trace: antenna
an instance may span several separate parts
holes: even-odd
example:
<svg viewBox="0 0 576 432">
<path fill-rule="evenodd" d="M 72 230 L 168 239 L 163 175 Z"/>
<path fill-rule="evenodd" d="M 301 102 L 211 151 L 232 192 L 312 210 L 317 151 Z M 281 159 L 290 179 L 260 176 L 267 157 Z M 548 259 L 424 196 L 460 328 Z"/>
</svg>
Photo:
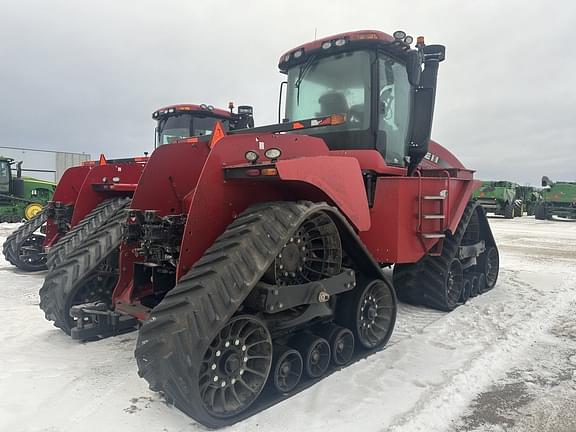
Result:
<svg viewBox="0 0 576 432">
<path fill-rule="evenodd" d="M 315 26 L 314 35 L 314 40 L 318 39 L 317 38 L 317 29 Z"/>
</svg>

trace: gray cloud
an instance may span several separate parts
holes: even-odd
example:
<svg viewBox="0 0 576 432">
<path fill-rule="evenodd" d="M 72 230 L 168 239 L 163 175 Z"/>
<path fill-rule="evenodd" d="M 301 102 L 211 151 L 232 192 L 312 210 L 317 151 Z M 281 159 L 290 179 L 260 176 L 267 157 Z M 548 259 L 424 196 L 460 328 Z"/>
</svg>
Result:
<svg viewBox="0 0 576 432">
<path fill-rule="evenodd" d="M 576 90 L 571 82 L 576 59 L 569 49 L 576 32 L 573 26 L 576 8 L 570 1 L 430 1 L 306 1 L 276 2 L 246 1 L 196 2 L 188 0 L 148 1 L 61 1 L 23 0 L 4 4 L 0 18 L 0 125 L 3 145 L 46 148 L 122 157 L 150 150 L 153 143 L 152 111 L 160 106 L 180 102 L 204 102 L 226 107 L 228 100 L 255 105 L 257 124 L 275 123 L 278 89 L 281 77 L 277 72 L 277 60 L 284 51 L 313 38 L 315 28 L 319 37 L 352 29 L 375 28 L 391 33 L 400 27 L 415 35 L 424 34 L 428 41 L 447 44 L 447 60 L 441 68 L 433 136 L 484 178 L 503 178 L 536 184 L 544 173 L 552 178 L 575 179 L 576 157 L 572 151 L 575 133 Z"/>
</svg>

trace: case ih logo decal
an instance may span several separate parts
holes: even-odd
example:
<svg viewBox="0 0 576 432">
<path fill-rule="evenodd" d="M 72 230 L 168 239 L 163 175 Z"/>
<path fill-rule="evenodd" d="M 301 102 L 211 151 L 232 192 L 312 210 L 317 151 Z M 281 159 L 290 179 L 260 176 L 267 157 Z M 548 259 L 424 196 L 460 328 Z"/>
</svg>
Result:
<svg viewBox="0 0 576 432">
<path fill-rule="evenodd" d="M 432 162 L 436 164 L 439 164 L 440 159 L 439 156 L 436 155 L 429 152 L 423 157 L 427 160 Z"/>
</svg>

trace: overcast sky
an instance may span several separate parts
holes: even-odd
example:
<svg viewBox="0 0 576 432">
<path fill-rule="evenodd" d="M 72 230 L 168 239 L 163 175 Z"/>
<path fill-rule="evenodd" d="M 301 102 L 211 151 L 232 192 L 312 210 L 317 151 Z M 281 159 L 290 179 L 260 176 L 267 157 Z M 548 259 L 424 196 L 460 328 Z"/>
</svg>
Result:
<svg viewBox="0 0 576 432">
<path fill-rule="evenodd" d="M 451 150 L 469 167 L 477 170 L 480 178 L 505 179 L 538 185 L 543 174 L 555 179 L 576 180 L 576 95 L 575 76 L 576 4 L 572 1 L 497 0 L 373 1 L 277 1 L 113 0 L 1 0 L 0 5 L 0 145 L 23 146 L 123 157 L 152 150 L 154 124 L 150 115 L 156 108 L 173 103 L 207 103 L 226 108 L 229 100 L 254 106 L 257 125 L 276 122 L 278 87 L 281 80 L 276 63 L 282 52 L 314 38 L 315 28 L 319 37 L 350 30 L 377 29 L 390 33 L 401 28 L 413 36 L 424 35 L 427 42 L 447 45 L 447 58 L 440 69 L 433 137 Z"/>
</svg>

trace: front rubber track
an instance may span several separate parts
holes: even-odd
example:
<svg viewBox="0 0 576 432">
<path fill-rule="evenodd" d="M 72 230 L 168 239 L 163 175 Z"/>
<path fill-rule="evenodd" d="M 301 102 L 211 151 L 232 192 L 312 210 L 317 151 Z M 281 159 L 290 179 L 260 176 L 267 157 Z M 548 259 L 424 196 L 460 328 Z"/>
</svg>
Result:
<svg viewBox="0 0 576 432">
<path fill-rule="evenodd" d="M 29 236 L 30 236 L 46 222 L 47 218 L 47 213 L 46 208 L 37 214 L 31 219 L 22 224 L 19 228 L 7 237 L 3 245 L 3 254 L 6 260 L 18 268 L 24 271 L 39 271 L 46 270 L 46 266 L 39 266 L 29 267 L 26 262 L 20 261 L 18 251 L 20 247 Z"/>
<path fill-rule="evenodd" d="M 437 310 L 450 311 L 456 308 L 461 303 L 447 301 L 444 279 L 449 265 L 457 256 L 458 250 L 470 221 L 475 212 L 478 212 L 478 217 L 482 226 L 486 218 L 484 213 L 476 201 L 471 201 L 466 207 L 454 235 L 447 233 L 444 243 L 441 256 L 426 255 L 417 263 L 396 265 L 394 271 L 394 284 L 398 298 L 407 303 L 424 305 Z M 486 239 L 487 249 L 493 242 L 491 234 Z M 490 229 L 486 222 L 484 229 Z"/>
<path fill-rule="evenodd" d="M 126 218 L 125 208 L 121 207 L 111 216 L 107 222 L 89 236 L 80 247 L 73 251 L 57 266 L 50 270 L 40 291 L 40 308 L 44 311 L 46 319 L 53 322 L 55 326 L 70 334 L 71 330 L 69 318 L 69 308 L 70 302 L 81 285 L 99 265 L 111 254 L 118 250 L 122 239 L 122 225 Z"/>
<path fill-rule="evenodd" d="M 130 197 L 119 197 L 117 198 L 111 198 L 104 201 L 94 208 L 89 214 L 70 230 L 50 248 L 47 254 L 47 264 L 48 268 L 52 269 L 65 260 L 68 255 L 82 244 L 89 236 L 100 228 L 104 224 L 119 210 L 128 207 L 131 201 Z"/>
<path fill-rule="evenodd" d="M 345 223 L 350 233 L 354 231 L 335 209 L 325 204 L 302 202 L 294 203 L 286 202 L 276 203 L 272 202 L 250 207 L 236 219 L 205 253 L 204 255 L 151 312 L 148 320 L 144 322 L 140 330 L 135 354 L 140 375 L 147 380 L 152 390 L 162 392 L 168 401 L 200 423 L 213 428 L 229 425 L 241 419 L 246 412 L 241 413 L 236 417 L 220 418 L 210 415 L 204 408 L 199 391 L 199 368 L 209 344 L 238 309 L 252 289 L 272 263 L 285 244 L 301 224 L 314 213 L 325 212 L 338 221 L 340 226 Z"/>
</svg>

